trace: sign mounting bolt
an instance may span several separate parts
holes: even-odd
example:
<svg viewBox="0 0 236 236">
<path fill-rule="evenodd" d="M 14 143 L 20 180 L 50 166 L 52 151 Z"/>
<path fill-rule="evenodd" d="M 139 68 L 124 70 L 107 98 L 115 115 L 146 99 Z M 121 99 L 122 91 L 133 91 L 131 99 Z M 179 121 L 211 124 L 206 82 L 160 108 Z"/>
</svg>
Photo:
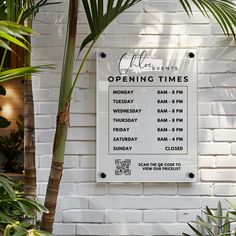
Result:
<svg viewBox="0 0 236 236">
<path fill-rule="evenodd" d="M 107 53 L 101 52 L 100 56 L 103 58 L 106 58 L 107 55 L 105 54 Z"/>
<path fill-rule="evenodd" d="M 103 171 L 100 175 L 101 178 L 105 179 L 107 175 L 106 175 Z"/>
<path fill-rule="evenodd" d="M 191 172 L 190 174 L 189 172 L 189 178 L 193 179 L 195 176 L 195 174 Z"/>
<path fill-rule="evenodd" d="M 190 52 L 189 55 L 190 58 L 194 58 L 195 56 L 196 55 L 192 52 Z"/>
</svg>

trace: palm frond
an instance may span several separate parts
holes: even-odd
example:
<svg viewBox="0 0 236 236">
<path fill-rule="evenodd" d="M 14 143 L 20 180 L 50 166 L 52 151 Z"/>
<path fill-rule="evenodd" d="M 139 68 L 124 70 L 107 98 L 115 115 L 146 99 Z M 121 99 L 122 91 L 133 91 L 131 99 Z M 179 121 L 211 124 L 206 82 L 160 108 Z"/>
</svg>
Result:
<svg viewBox="0 0 236 236">
<path fill-rule="evenodd" d="M 5 82 L 3 81 L 8 81 L 8 80 L 17 78 L 29 75 L 34 73 L 38 73 L 42 71 L 43 70 L 47 69 L 51 69 L 55 68 L 54 65 L 38 65 L 40 66 L 23 67 L 21 68 L 11 69 L 0 72 L 0 83 Z"/>
<path fill-rule="evenodd" d="M 34 3 L 36 2 L 31 0 L 30 2 L 30 6 L 25 10 L 22 16 L 22 20 L 24 20 L 28 18 L 29 16 L 33 15 L 33 17 L 35 17 L 41 7 L 51 5 L 59 4 L 62 2 L 50 2 L 47 0 L 41 0 L 36 3 Z"/>
<path fill-rule="evenodd" d="M 9 43 L 12 43 L 17 45 L 27 50 L 29 50 L 28 44 L 29 45 L 28 41 L 26 40 L 24 36 L 26 36 L 32 34 L 33 32 L 30 28 L 10 21 L 0 21 L 0 47 L 1 47 L 7 50 L 12 50 L 10 46 L 9 47 Z"/>
<path fill-rule="evenodd" d="M 191 0 L 193 3 L 201 12 L 204 16 L 210 18 L 210 14 L 213 16 L 220 26 L 224 33 L 225 34 L 229 36 L 231 34 L 236 38 L 235 30 L 236 24 L 236 5 L 233 1 L 229 0 Z M 190 4 L 188 0 L 180 0 L 180 2 L 186 12 L 189 16 L 192 15 L 192 9 Z"/>
<path fill-rule="evenodd" d="M 95 42 L 98 38 L 99 36 L 110 23 L 119 15 L 127 9 L 141 1 L 142 0 L 116 0 L 118 1 L 110 0 L 108 1 L 106 9 L 104 13 L 104 1 L 102 0 L 82 0 L 82 1 L 85 11 L 90 29 L 90 33 L 84 40 L 81 45 L 80 50 L 81 52 L 85 46 L 92 41 Z"/>
</svg>

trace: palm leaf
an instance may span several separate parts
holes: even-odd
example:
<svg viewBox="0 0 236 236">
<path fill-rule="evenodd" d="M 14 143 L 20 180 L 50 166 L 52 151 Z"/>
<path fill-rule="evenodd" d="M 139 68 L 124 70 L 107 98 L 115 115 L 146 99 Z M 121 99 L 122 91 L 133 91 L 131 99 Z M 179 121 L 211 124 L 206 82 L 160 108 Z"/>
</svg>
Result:
<svg viewBox="0 0 236 236">
<path fill-rule="evenodd" d="M 0 21 L 0 47 L 1 47 L 7 50 L 12 50 L 10 46 L 9 47 L 9 43 L 12 43 L 17 45 L 29 51 L 29 46 L 28 48 L 29 43 L 28 42 L 25 38 L 24 36 L 27 35 L 34 33 L 30 28 L 24 26 L 13 22 L 7 21 Z"/>
<path fill-rule="evenodd" d="M 17 78 L 29 75 L 33 73 L 38 73 L 42 71 L 44 69 L 53 69 L 54 67 L 54 65 L 38 65 L 40 66 L 25 67 L 13 69 L 11 69 L 0 72 L 0 83 L 5 82 L 3 81 L 8 81 L 8 80 Z"/>
<path fill-rule="evenodd" d="M 0 173 L 0 187 L 2 187 L 6 193 L 7 193 L 9 198 L 11 199 L 15 199 L 16 195 L 14 190 L 13 188 L 13 184 L 4 174 Z"/>
<path fill-rule="evenodd" d="M 38 202 L 35 199 L 34 201 L 30 199 L 22 198 L 16 198 L 16 199 L 20 204 L 21 202 L 21 208 L 23 205 L 24 210 L 25 208 L 26 213 L 30 215 L 30 212 L 29 214 L 28 209 L 30 210 L 31 208 L 31 214 L 32 212 L 33 214 L 32 209 L 36 209 L 39 212 L 49 213 L 48 212 L 47 208 L 46 208 Z"/>
<path fill-rule="evenodd" d="M 81 51 L 85 48 L 87 44 L 91 42 L 91 41 L 96 42 L 96 41 L 100 35 L 111 22 L 119 15 L 127 9 L 141 1 L 142 0 L 119 0 L 115 1 L 113 0 L 109 0 L 107 4 L 106 12 L 104 12 L 104 1 L 102 0 L 82 0 L 82 1 L 85 11 L 90 29 L 90 33 L 83 41 L 81 45 L 80 50 Z"/>
<path fill-rule="evenodd" d="M 188 225 L 194 232 L 197 236 L 205 236 L 190 224 L 188 222 Z"/>
<path fill-rule="evenodd" d="M 227 212 L 225 221 L 224 222 L 222 229 L 222 234 L 223 232 L 226 236 L 230 236 L 230 232 L 229 234 L 230 230 L 230 223 L 229 216 L 229 212 Z"/>
<path fill-rule="evenodd" d="M 33 17 L 35 17 L 37 13 L 38 13 L 40 8 L 44 6 L 51 5 L 59 4 L 62 2 L 50 2 L 47 0 L 41 0 L 36 3 L 35 2 L 31 0 L 30 2 L 30 6 L 25 10 L 22 16 L 22 20 L 24 20 L 28 18 L 29 16 L 33 15 Z"/>
<path fill-rule="evenodd" d="M 192 1 L 201 12 L 204 16 L 209 18 L 209 12 L 214 17 L 219 24 L 224 33 L 225 34 L 229 36 L 231 34 L 236 38 L 235 32 L 236 22 L 236 5 L 233 1 L 229 0 L 213 0 L 215 1 L 209 0 L 192 0 Z M 187 13 L 188 15 L 192 14 L 192 9 L 190 5 L 188 0 L 180 0 L 180 2 L 184 9 Z"/>
<path fill-rule="evenodd" d="M 210 236 L 214 236 L 214 235 L 212 231 L 212 227 L 213 228 L 212 224 L 206 222 L 199 216 L 197 216 L 197 221 L 195 223 L 200 225 L 202 229 L 203 230 L 207 231 Z"/>
</svg>

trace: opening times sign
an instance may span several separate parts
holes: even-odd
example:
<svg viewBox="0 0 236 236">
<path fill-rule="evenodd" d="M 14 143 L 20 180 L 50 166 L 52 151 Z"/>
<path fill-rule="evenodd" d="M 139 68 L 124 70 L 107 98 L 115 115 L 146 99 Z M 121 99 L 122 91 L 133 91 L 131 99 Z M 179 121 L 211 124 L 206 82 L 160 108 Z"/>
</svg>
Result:
<svg viewBox="0 0 236 236">
<path fill-rule="evenodd" d="M 195 49 L 124 49 L 98 49 L 97 54 L 97 181 L 102 182 L 193 182 L 197 180 L 197 66 Z"/>
</svg>

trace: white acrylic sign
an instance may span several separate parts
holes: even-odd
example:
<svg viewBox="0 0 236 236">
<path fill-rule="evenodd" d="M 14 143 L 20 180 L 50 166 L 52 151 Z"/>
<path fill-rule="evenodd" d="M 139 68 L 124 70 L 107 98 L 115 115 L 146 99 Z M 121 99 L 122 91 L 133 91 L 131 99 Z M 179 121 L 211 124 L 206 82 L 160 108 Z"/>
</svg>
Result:
<svg viewBox="0 0 236 236">
<path fill-rule="evenodd" d="M 195 182 L 197 178 L 197 58 L 195 49 L 97 49 L 97 56 L 97 178 L 97 182 Z"/>
</svg>

